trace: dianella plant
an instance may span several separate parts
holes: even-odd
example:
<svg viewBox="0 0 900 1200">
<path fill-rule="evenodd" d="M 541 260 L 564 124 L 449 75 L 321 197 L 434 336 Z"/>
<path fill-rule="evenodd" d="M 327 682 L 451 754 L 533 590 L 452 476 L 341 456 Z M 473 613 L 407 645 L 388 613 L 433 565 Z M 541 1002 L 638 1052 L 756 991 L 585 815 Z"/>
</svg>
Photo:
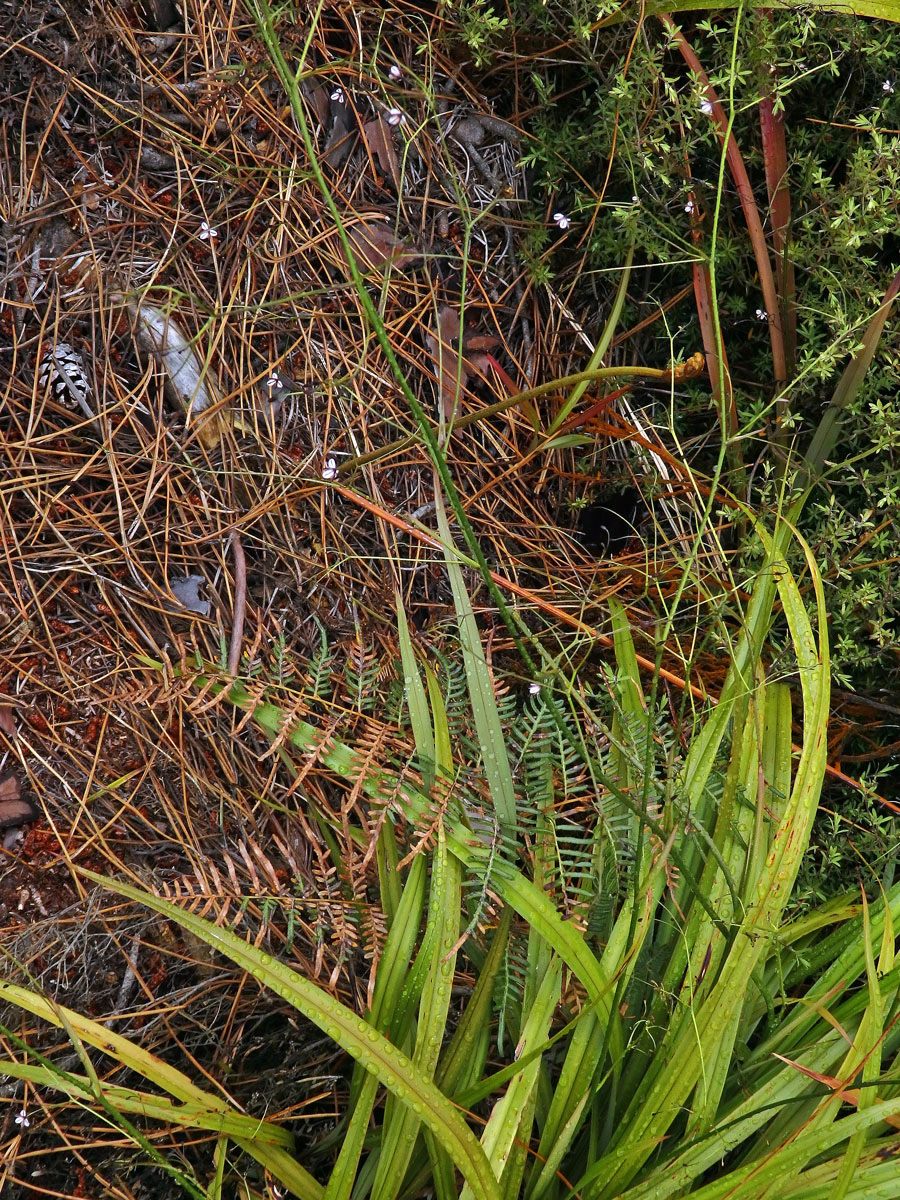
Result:
<svg viewBox="0 0 900 1200">
<path fill-rule="evenodd" d="M 79 1049 L 84 1070 L 69 1073 L 32 1059 L 1 1064 L 3 1071 L 103 1108 L 131 1126 L 135 1114 L 217 1132 L 218 1187 L 231 1144 L 252 1154 L 281 1186 L 302 1197 L 400 1196 L 661 1198 L 665 1197 L 888 1196 L 895 1185 L 900 1112 L 894 923 L 900 904 L 900 887 L 867 890 L 801 915 L 786 916 L 825 773 L 829 675 L 824 599 L 815 563 L 803 547 L 815 598 L 811 618 L 785 557 L 794 530 L 783 520 L 771 531 L 755 526 L 765 556 L 733 639 L 730 670 L 717 704 L 698 704 L 675 740 L 641 675 L 624 608 L 612 602 L 616 670 L 604 679 L 605 703 L 545 685 L 512 737 L 498 705 L 456 551 L 446 542 L 472 717 L 467 760 L 454 740 L 434 666 L 414 645 L 402 608 L 397 609 L 405 686 L 418 762 L 399 773 L 365 764 L 350 746 L 307 723 L 289 724 L 279 706 L 228 681 L 206 681 L 292 753 L 319 750 L 328 766 L 384 813 L 377 844 L 388 933 L 370 988 L 370 1009 L 361 1015 L 235 934 L 147 891 L 84 872 L 85 877 L 156 910 L 240 966 L 333 1039 L 357 1064 L 330 1171 L 324 1182 L 293 1156 L 286 1132 L 250 1117 L 108 1029 L 21 988 L 3 985 L 3 996 L 66 1030 Z M 799 745 L 793 746 L 790 685 L 768 679 L 763 663 L 774 612 L 785 622 L 796 659 Z M 155 1085 L 154 1092 L 103 1085 L 89 1065 L 88 1046 L 100 1047 Z M 566 773 L 586 779 L 579 805 L 593 820 L 577 822 Z"/>
</svg>

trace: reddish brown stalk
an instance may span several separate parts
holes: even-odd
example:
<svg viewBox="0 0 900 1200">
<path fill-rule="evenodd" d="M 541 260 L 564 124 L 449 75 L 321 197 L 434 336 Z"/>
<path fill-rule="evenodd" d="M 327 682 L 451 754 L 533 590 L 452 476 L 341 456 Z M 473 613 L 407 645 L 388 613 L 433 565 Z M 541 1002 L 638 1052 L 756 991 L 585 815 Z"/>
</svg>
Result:
<svg viewBox="0 0 900 1200">
<path fill-rule="evenodd" d="M 792 379 L 796 368 L 796 315 L 794 266 L 789 252 L 791 211 L 785 126 L 783 109 L 776 108 L 774 90 L 774 68 L 764 72 L 763 83 L 765 93 L 761 98 L 759 108 L 761 138 L 768 195 L 776 278 L 783 332 L 787 375 L 788 380 Z M 771 24 L 771 10 L 760 10 L 760 21 Z"/>
<path fill-rule="evenodd" d="M 246 612 L 247 578 L 246 560 L 240 536 L 236 530 L 231 536 L 231 546 L 234 559 L 234 595 L 232 628 L 228 659 L 228 673 L 233 676 L 237 675 L 240 662 Z"/>
<path fill-rule="evenodd" d="M 796 319 L 794 267 L 789 251 L 790 222 L 791 218 L 790 193 L 787 183 L 787 155 L 783 112 L 776 111 L 772 97 L 766 96 L 760 100 L 760 116 L 761 136 L 769 198 L 776 277 L 780 305 L 787 379 L 791 379 L 795 371 L 796 349 Z"/>
<path fill-rule="evenodd" d="M 660 19 L 673 38 L 688 66 L 701 83 L 704 96 L 712 106 L 711 120 L 716 124 L 719 138 L 726 151 L 726 160 L 739 196 L 755 257 L 769 327 L 776 387 L 781 387 L 788 379 L 782 325 L 775 282 L 762 223 L 744 163 L 734 135 L 730 130 L 728 118 L 696 54 L 670 16 L 663 14 Z"/>
<path fill-rule="evenodd" d="M 616 400 L 632 391 L 632 385 L 627 385 L 602 397 L 582 412 L 573 414 L 557 431 L 559 435 L 581 428 L 598 418 Z"/>
</svg>

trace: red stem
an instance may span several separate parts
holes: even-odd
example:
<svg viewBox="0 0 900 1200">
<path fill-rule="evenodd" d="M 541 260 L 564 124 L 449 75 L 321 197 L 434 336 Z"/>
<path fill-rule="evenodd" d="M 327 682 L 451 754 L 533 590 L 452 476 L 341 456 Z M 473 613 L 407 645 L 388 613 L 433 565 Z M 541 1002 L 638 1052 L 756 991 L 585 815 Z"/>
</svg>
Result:
<svg viewBox="0 0 900 1200">
<path fill-rule="evenodd" d="M 776 386 L 781 387 L 788 379 L 781 315 L 778 296 L 762 223 L 755 201 L 747 172 L 734 135 L 729 130 L 728 118 L 698 58 L 680 30 L 668 15 L 662 14 L 660 19 L 671 35 L 688 66 L 700 81 L 706 98 L 712 106 L 711 118 L 716 125 L 719 138 L 726 151 L 726 160 L 739 196 L 755 257 L 769 327 Z"/>
<path fill-rule="evenodd" d="M 776 277 L 784 335 L 786 365 L 789 379 L 793 378 L 796 365 L 796 318 L 794 268 L 789 250 L 791 210 L 784 111 L 776 108 L 774 93 L 774 68 L 764 73 L 763 84 L 765 91 L 759 106 L 761 138 L 768 194 Z M 771 24 L 771 10 L 761 10 L 760 19 Z"/>
</svg>

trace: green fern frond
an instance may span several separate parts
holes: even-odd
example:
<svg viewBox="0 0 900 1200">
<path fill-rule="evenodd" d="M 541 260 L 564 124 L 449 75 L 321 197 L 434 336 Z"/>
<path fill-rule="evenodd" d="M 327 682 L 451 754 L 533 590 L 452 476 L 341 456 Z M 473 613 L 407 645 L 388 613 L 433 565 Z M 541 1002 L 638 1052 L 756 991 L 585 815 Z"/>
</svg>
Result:
<svg viewBox="0 0 900 1200">
<path fill-rule="evenodd" d="M 331 678 L 333 670 L 333 654 L 330 646 L 326 628 L 314 614 L 313 619 L 317 625 L 320 635 L 319 645 L 310 657 L 307 667 L 308 690 L 310 695 L 313 699 L 320 700 L 330 698 L 332 690 L 331 683 Z"/>
</svg>

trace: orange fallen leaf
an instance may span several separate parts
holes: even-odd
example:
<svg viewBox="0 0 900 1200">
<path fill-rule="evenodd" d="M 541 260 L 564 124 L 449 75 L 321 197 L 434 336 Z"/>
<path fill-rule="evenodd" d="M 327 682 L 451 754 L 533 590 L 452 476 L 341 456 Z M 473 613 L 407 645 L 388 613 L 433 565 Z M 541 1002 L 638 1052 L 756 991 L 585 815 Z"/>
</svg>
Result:
<svg viewBox="0 0 900 1200">
<path fill-rule="evenodd" d="M 774 1057 L 794 1068 L 804 1075 L 822 1084 L 832 1090 L 837 1097 L 854 1107 L 859 1107 L 860 1089 L 847 1088 L 843 1082 L 835 1077 L 816 1072 L 795 1061 L 776 1053 Z M 885 1116 L 881 1118 L 885 1123 L 900 1129 L 900 1115 L 896 1116 Z M 877 1096 L 875 1102 L 880 1102 Z M 897 1106 L 900 1107 L 900 1099 Z"/>
<path fill-rule="evenodd" d="M 426 345 L 432 360 L 432 368 L 438 380 L 441 411 L 446 420 L 451 421 L 456 413 L 460 391 L 467 386 L 470 371 L 451 344 L 459 338 L 461 329 L 459 313 L 450 305 L 442 305 L 438 312 L 438 332 L 436 337 L 430 331 L 426 336 Z"/>
</svg>

